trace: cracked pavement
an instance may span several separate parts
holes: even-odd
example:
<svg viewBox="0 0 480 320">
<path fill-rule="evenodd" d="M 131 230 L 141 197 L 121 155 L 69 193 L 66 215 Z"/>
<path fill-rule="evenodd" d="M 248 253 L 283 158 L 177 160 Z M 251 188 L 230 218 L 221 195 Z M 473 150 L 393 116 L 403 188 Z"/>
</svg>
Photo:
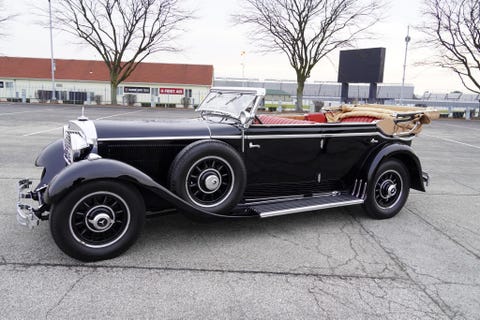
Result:
<svg viewBox="0 0 480 320">
<path fill-rule="evenodd" d="M 38 178 L 41 170 L 33 166 L 36 155 L 47 143 L 61 137 L 61 126 L 80 114 L 80 107 L 0 104 L 0 255 L 0 319 L 62 319 L 66 318 L 113 319 L 359 319 L 480 319 L 480 122 L 456 120 L 437 121 L 426 127 L 420 136 L 414 139 L 413 145 L 431 179 L 431 184 L 426 193 L 412 191 L 404 209 L 394 218 L 381 221 L 369 219 L 358 206 L 261 220 L 221 221 L 207 224 L 192 222 L 179 215 L 152 218 L 137 243 L 119 258 L 101 262 L 85 264 L 65 256 L 53 243 L 47 222 L 30 231 L 18 224 L 15 219 L 16 181 L 22 177 Z M 92 119 L 109 116 L 120 119 L 192 117 L 192 112 L 183 110 L 157 110 L 135 108 L 87 107 L 86 115 Z"/>
</svg>

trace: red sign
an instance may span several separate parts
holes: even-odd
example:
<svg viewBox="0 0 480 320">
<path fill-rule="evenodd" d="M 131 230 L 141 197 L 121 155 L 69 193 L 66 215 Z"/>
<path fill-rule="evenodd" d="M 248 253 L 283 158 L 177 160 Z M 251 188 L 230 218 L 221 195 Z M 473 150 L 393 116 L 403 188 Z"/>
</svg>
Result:
<svg viewBox="0 0 480 320">
<path fill-rule="evenodd" d="M 184 93 L 184 89 L 182 88 L 159 88 L 159 93 L 162 94 L 168 94 L 179 95 L 183 95 Z"/>
</svg>

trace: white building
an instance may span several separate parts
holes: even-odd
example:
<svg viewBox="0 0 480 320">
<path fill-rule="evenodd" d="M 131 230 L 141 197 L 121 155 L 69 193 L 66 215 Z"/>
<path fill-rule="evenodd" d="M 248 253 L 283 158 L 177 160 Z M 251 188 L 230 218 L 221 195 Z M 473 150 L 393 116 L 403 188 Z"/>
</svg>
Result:
<svg viewBox="0 0 480 320">
<path fill-rule="evenodd" d="M 117 89 L 117 99 L 118 103 L 136 102 L 145 105 L 172 106 L 186 104 L 190 105 L 197 104 L 205 97 L 213 82 L 213 65 L 172 64 L 154 63 L 140 63 L 134 72 Z M 56 96 L 59 102 L 80 104 L 89 103 L 109 104 L 111 100 L 110 95 L 111 89 L 109 71 L 103 61 L 78 60 L 68 60 L 56 59 L 55 64 L 55 86 Z M 46 102 L 52 98 L 51 59 L 11 57 L 0 57 L 0 101 Z"/>
</svg>

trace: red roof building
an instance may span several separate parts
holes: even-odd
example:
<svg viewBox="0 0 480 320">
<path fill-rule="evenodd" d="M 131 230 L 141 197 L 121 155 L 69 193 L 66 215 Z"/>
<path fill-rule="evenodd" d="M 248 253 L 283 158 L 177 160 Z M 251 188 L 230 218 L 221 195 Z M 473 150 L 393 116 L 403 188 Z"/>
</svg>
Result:
<svg viewBox="0 0 480 320">
<path fill-rule="evenodd" d="M 163 63 L 149 63 L 145 62 L 139 64 L 131 76 L 120 85 L 119 92 L 119 98 L 125 94 L 135 92 L 135 87 L 143 90 L 137 90 L 137 102 L 150 102 L 153 94 L 157 103 L 163 100 L 174 103 L 180 103 L 180 96 L 189 96 L 200 100 L 213 84 L 214 69 L 212 65 L 169 64 Z M 40 91 L 52 91 L 51 74 L 51 59 L 14 57 L 0 57 L 0 99 L 13 98 L 20 98 L 25 95 L 27 99 L 37 99 Z M 56 90 L 66 92 L 87 92 L 94 96 L 101 95 L 104 102 L 109 101 L 109 87 L 110 79 L 107 67 L 103 61 L 55 59 L 55 76 Z M 145 93 L 149 91 L 149 87 L 151 95 Z M 133 88 L 128 91 L 124 88 Z"/>
</svg>

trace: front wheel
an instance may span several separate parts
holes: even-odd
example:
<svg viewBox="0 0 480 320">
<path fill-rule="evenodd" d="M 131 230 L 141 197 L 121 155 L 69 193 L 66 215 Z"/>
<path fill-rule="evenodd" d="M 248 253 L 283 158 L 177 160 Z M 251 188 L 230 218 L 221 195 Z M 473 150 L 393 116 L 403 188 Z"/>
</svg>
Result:
<svg viewBox="0 0 480 320">
<path fill-rule="evenodd" d="M 53 205 L 50 216 L 50 226 L 53 239 L 61 250 L 73 258 L 84 261 L 94 261 L 108 259 L 118 256 L 130 247 L 136 240 L 143 226 L 145 218 L 145 208 L 143 199 L 136 188 L 122 183 L 110 181 L 96 181 L 81 185 L 69 193 L 57 203 Z"/>
<path fill-rule="evenodd" d="M 381 163 L 377 169 L 372 184 L 368 187 L 367 197 L 364 204 L 364 207 L 368 215 L 376 219 L 386 219 L 395 216 L 403 207 L 408 197 L 410 186 L 410 177 L 408 172 L 404 165 L 400 162 L 392 159 Z"/>
</svg>

